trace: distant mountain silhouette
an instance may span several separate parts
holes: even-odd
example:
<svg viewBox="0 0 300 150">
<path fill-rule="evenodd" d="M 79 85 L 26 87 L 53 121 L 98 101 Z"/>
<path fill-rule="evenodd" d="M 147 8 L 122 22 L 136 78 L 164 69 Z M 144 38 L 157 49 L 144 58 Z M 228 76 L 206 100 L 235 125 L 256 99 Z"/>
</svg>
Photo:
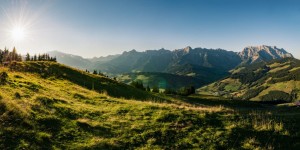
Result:
<svg viewBox="0 0 300 150">
<path fill-rule="evenodd" d="M 72 55 L 74 54 L 69 54 L 57 51 L 52 51 L 48 52 L 48 54 L 53 57 L 55 56 L 57 59 L 57 61 L 63 64 L 74 67 L 80 69 L 91 69 L 91 65 L 92 67 L 94 63 L 99 63 L 103 62 L 108 61 L 115 58 L 119 56 L 120 55 L 110 55 L 106 57 L 94 57 L 89 59 L 81 57 L 82 56 Z"/>
<path fill-rule="evenodd" d="M 280 49 L 274 46 L 267 46 L 264 45 L 260 46 L 251 46 L 244 48 L 242 52 L 236 52 L 219 49 L 195 48 L 188 47 L 171 51 L 163 49 L 155 50 L 147 50 L 143 52 L 139 52 L 135 50 L 126 51 L 119 55 L 114 55 L 106 57 L 101 57 L 90 59 L 86 59 L 78 56 L 67 54 L 55 51 L 50 53 L 51 57 L 56 55 L 58 62 L 78 68 L 91 70 L 95 69 L 110 74 L 119 74 L 137 72 L 160 72 L 194 77 L 204 79 L 208 82 L 212 82 L 222 78 L 229 74 L 229 70 L 230 70 L 240 65 L 246 65 L 261 62 L 267 62 L 274 59 L 293 57 L 292 55 L 283 49 Z"/>
</svg>

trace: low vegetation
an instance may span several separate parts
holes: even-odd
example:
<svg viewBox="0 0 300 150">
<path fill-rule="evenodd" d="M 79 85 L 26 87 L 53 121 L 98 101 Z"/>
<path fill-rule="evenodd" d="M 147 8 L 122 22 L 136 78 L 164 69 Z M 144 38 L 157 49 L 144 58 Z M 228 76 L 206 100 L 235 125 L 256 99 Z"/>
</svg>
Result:
<svg viewBox="0 0 300 150">
<path fill-rule="evenodd" d="M 167 96 L 159 94 L 152 94 L 106 78 L 98 75 L 89 74 L 83 71 L 74 69 L 52 62 L 37 62 L 18 62 L 9 68 L 1 67 L 0 72 L 5 72 L 7 76 L 4 84 L 0 85 L 0 149 L 190 149 L 194 148 L 205 149 L 295 149 L 300 146 L 299 140 L 300 110 L 294 107 L 284 106 L 273 106 L 258 104 L 254 102 L 223 100 L 211 100 L 214 99 L 195 95 L 187 97 L 175 96 Z M 93 85 L 89 85 L 87 81 L 95 81 Z M 128 97 L 137 97 L 132 100 Z M 145 100 L 140 101 L 139 96 Z M 160 101 L 154 99 L 159 97 Z"/>
</svg>

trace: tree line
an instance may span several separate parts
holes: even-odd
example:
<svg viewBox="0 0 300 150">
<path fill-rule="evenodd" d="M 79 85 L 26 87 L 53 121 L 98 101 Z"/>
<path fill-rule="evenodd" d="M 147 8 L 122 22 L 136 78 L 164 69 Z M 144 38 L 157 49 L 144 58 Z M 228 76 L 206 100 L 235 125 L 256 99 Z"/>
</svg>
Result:
<svg viewBox="0 0 300 150">
<path fill-rule="evenodd" d="M 12 51 L 10 51 L 6 48 L 3 49 L 5 50 L 1 50 L 0 48 L 0 64 L 9 63 L 13 61 L 22 61 L 22 57 L 21 55 L 17 53 L 15 46 Z"/>
<path fill-rule="evenodd" d="M 187 96 L 193 94 L 195 94 L 195 87 L 193 86 L 186 86 L 181 88 L 177 90 L 176 90 L 169 88 L 165 89 L 162 93 L 165 94 L 169 94 L 178 95 Z M 133 81 L 129 84 L 132 86 L 139 89 L 150 92 L 156 93 L 160 93 L 159 87 L 156 85 L 155 84 L 152 88 L 152 92 L 150 87 L 149 85 L 145 87 L 141 81 Z"/>
<path fill-rule="evenodd" d="M 0 48 L 0 64 L 10 64 L 12 62 L 16 61 L 18 62 L 23 61 L 22 56 L 21 54 L 18 54 L 16 49 L 15 47 L 11 50 L 13 51 L 9 51 L 9 49 L 5 48 L 2 51 Z M 25 57 L 25 61 L 51 61 L 56 62 L 56 57 L 50 57 L 50 55 L 45 53 L 46 54 L 41 54 L 30 56 L 30 55 L 28 52 Z"/>
<path fill-rule="evenodd" d="M 50 57 L 49 54 L 45 53 L 44 54 L 40 54 L 36 55 L 36 54 L 32 56 L 31 57 L 29 53 L 27 53 L 25 57 L 25 61 L 51 61 L 56 62 L 56 60 L 57 62 L 56 57 Z"/>
</svg>

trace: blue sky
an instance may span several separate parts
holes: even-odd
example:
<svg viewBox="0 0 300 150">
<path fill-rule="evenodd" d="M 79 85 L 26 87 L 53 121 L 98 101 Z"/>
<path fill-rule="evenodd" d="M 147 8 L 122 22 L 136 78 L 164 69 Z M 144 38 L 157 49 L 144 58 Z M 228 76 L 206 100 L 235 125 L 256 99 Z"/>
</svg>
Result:
<svg viewBox="0 0 300 150">
<path fill-rule="evenodd" d="M 0 48 L 16 46 L 20 52 L 40 53 L 55 50 L 80 55 L 84 57 L 105 56 L 111 54 L 116 54 L 133 49 L 140 51 L 163 48 L 171 50 L 188 46 L 194 47 L 217 48 L 221 48 L 234 51 L 241 51 L 245 46 L 260 45 L 267 45 L 276 46 L 287 50 L 292 53 L 295 57 L 300 58 L 300 1 L 294 0 L 52 0 L 48 1 L 38 0 L 25 0 L 21 1 L 15 0 L 0 0 Z M 25 38 L 18 41 L 10 38 L 10 29 L 13 24 L 24 25 Z"/>
</svg>

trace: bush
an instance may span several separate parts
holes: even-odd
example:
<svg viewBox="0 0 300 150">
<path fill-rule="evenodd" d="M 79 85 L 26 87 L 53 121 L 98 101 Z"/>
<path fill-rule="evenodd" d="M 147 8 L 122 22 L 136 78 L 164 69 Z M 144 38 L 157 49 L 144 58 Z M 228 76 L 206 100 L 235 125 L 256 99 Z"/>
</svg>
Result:
<svg viewBox="0 0 300 150">
<path fill-rule="evenodd" d="M 159 87 L 158 86 L 154 86 L 152 90 L 152 92 L 157 93 L 159 93 Z"/>
<path fill-rule="evenodd" d="M 2 84 L 2 85 L 6 83 L 8 78 L 8 74 L 5 72 L 1 72 L 0 75 L 0 84 Z"/>
<path fill-rule="evenodd" d="M 186 86 L 188 87 L 183 87 L 179 89 L 178 94 L 183 96 L 187 96 L 193 94 L 195 94 L 195 87 L 193 86 Z"/>
<path fill-rule="evenodd" d="M 20 99 L 21 99 L 21 94 L 18 92 L 15 93 L 15 98 Z"/>
</svg>

